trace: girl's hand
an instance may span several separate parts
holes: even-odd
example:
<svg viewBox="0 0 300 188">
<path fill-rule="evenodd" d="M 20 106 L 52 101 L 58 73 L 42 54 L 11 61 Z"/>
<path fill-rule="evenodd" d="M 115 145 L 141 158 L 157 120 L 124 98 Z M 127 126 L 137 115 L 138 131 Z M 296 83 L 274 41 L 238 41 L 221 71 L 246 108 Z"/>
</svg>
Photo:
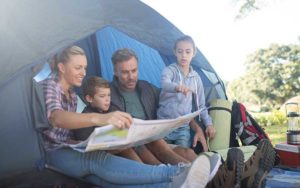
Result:
<svg viewBox="0 0 300 188">
<path fill-rule="evenodd" d="M 208 147 L 206 142 L 204 134 L 202 130 L 202 129 L 199 128 L 195 134 L 192 147 L 194 147 L 192 148 L 196 147 L 198 140 L 202 145 L 204 153 L 205 152 L 209 151 L 208 150 Z"/>
<path fill-rule="evenodd" d="M 177 85 L 179 86 L 175 86 L 177 87 L 175 88 L 177 92 L 181 92 L 182 93 L 186 96 L 188 93 L 189 92 L 192 90 L 188 87 L 184 85 Z"/>
<path fill-rule="evenodd" d="M 207 136 L 209 139 L 213 139 L 215 137 L 216 131 L 216 130 L 213 125 L 209 125 L 207 126 L 205 131 Z"/>
</svg>

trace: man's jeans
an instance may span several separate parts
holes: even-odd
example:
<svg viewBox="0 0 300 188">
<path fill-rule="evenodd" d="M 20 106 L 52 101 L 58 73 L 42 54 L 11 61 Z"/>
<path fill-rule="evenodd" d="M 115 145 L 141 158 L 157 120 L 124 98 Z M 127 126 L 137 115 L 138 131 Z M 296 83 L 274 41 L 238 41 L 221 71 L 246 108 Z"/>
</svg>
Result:
<svg viewBox="0 0 300 188">
<path fill-rule="evenodd" d="M 138 162 L 113 155 L 110 154 L 104 151 L 97 151 L 82 153 L 73 150 L 69 148 L 64 148 L 46 152 L 48 163 L 52 165 L 67 174 L 76 177 L 86 179 L 92 183 L 106 187 L 170 187 L 173 177 L 177 176 L 186 170 L 186 166 L 178 165 L 179 166 L 165 165 L 160 165 L 156 166 L 152 165 L 148 165 Z"/>
</svg>

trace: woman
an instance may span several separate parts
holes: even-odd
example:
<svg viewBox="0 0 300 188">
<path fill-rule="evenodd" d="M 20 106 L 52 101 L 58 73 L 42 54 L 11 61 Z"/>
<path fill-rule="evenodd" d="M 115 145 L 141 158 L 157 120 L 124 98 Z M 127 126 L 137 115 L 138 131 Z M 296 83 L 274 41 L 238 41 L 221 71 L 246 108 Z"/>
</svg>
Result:
<svg viewBox="0 0 300 188">
<path fill-rule="evenodd" d="M 71 130 L 81 128 L 88 127 L 96 125 L 99 126 L 111 124 L 121 129 L 130 126 L 132 121 L 132 117 L 126 113 L 118 111 L 105 114 L 93 113 L 83 113 L 85 114 L 76 113 L 77 99 L 72 87 L 77 87 L 81 86 L 82 81 L 86 74 L 87 60 L 84 51 L 80 48 L 72 45 L 53 57 L 54 68 L 54 72 L 49 79 L 44 81 L 44 93 L 46 105 L 47 116 L 52 127 L 44 132 L 46 154 L 49 163 L 69 175 L 86 179 L 92 183 L 106 187 L 173 187 L 188 186 L 205 187 L 208 180 L 209 171 L 210 167 L 208 158 L 204 156 L 198 157 L 192 164 L 164 165 L 154 166 L 141 163 L 112 155 L 104 151 L 96 151 L 85 153 L 78 152 L 69 148 L 63 147 L 64 143 L 70 143 L 74 142 Z"/>
</svg>

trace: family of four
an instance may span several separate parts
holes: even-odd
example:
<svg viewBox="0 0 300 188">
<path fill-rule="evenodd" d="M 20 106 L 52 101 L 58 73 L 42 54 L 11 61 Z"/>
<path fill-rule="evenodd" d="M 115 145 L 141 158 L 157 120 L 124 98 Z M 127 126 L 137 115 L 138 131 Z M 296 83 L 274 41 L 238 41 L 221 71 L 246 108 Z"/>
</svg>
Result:
<svg viewBox="0 0 300 188">
<path fill-rule="evenodd" d="M 177 58 L 177 62 L 166 67 L 162 72 L 161 85 L 161 90 L 146 81 L 138 80 L 138 56 L 131 50 L 126 48 L 117 50 L 112 57 L 114 72 L 114 77 L 111 83 L 99 77 L 93 76 L 83 81 L 86 75 L 87 61 L 85 53 L 80 47 L 74 46 L 68 47 L 53 57 L 54 69 L 50 77 L 43 82 L 47 116 L 51 127 L 43 132 L 46 152 L 47 162 L 59 169 L 66 174 L 85 179 L 93 184 L 103 187 L 238 187 L 260 187 L 264 182 L 264 178 L 273 165 L 275 152 L 268 140 L 261 141 L 253 155 L 244 164 L 244 157 L 242 152 L 236 148 L 229 149 L 226 161 L 220 165 L 220 155 L 216 154 L 209 157 L 205 155 L 196 155 L 190 147 L 195 147 L 198 141 L 202 144 L 204 151 L 208 151 L 204 133 L 194 119 L 163 138 L 144 145 L 122 150 L 96 151 L 81 153 L 63 146 L 66 143 L 73 143 L 77 140 L 84 139 L 89 135 L 95 126 L 100 126 L 111 124 L 119 129 L 128 128 L 132 122 L 132 117 L 146 120 L 175 118 L 192 112 L 193 102 L 197 109 L 205 108 L 205 101 L 203 85 L 199 76 L 190 65 L 192 59 L 195 55 L 196 49 L 194 42 L 190 36 L 184 36 L 175 41 L 174 52 Z M 200 117 L 206 127 L 205 131 L 206 137 L 213 138 L 216 133 L 207 110 L 203 110 Z M 82 113 L 76 113 L 77 98 L 73 88 L 81 86 L 87 106 Z M 190 128 L 195 132 L 194 137 L 190 136 Z"/>
</svg>

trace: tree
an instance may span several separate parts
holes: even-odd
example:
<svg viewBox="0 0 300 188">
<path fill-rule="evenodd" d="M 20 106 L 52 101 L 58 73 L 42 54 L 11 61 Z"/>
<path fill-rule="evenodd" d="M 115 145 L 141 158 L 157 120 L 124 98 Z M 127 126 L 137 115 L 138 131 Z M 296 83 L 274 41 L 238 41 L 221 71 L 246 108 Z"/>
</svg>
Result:
<svg viewBox="0 0 300 188">
<path fill-rule="evenodd" d="M 231 92 L 239 92 L 238 95 L 242 95 L 246 101 L 262 105 L 266 105 L 272 107 L 278 107 L 289 98 L 300 94 L 300 45 L 284 45 L 272 44 L 268 49 L 260 49 L 248 56 L 246 63 L 246 74 L 242 77 L 240 81 L 230 84 Z M 241 99 L 241 96 L 236 97 Z M 238 91 L 242 89 L 242 92 Z"/>
<path fill-rule="evenodd" d="M 239 13 L 238 14 L 236 17 L 238 19 L 242 18 L 250 14 L 251 12 L 259 10 L 264 7 L 268 5 L 268 4 L 273 2 L 276 0 L 233 0 L 233 1 L 236 5 L 238 8 Z"/>
</svg>

